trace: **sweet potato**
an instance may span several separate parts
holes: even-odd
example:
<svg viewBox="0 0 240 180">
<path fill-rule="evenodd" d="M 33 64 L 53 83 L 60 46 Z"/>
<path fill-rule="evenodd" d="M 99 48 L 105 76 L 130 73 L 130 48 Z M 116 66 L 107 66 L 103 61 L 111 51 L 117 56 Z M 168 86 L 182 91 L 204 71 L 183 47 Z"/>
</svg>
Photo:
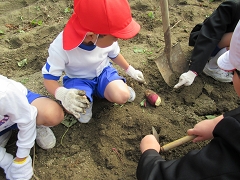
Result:
<svg viewBox="0 0 240 180">
<path fill-rule="evenodd" d="M 153 91 L 149 89 L 148 88 L 145 92 L 145 95 L 147 100 L 151 105 L 155 106 L 159 106 L 161 103 L 161 99 L 158 94 Z"/>
</svg>

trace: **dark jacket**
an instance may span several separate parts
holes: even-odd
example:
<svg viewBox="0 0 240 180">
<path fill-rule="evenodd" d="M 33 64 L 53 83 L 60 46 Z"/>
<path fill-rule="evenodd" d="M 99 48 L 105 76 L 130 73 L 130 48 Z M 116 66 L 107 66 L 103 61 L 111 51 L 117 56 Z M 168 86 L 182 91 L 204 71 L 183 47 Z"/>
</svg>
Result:
<svg viewBox="0 0 240 180">
<path fill-rule="evenodd" d="M 220 41 L 224 34 L 229 32 L 233 32 L 240 18 L 240 0 L 227 0 L 220 4 L 218 8 L 201 24 L 196 25 L 193 29 L 190 35 L 189 41 L 189 45 L 194 47 L 191 58 L 191 61 L 189 69 L 198 73 L 198 74 L 202 72 L 204 68 L 212 53 Z"/>
<path fill-rule="evenodd" d="M 213 132 L 214 137 L 212 141 L 200 150 L 195 150 L 190 152 L 181 158 L 175 160 L 165 161 L 160 157 L 159 153 L 154 150 L 148 150 L 143 153 L 140 159 L 137 169 L 137 179 L 140 180 L 236 180 L 240 179 L 240 120 L 229 116 L 227 116 L 217 124 Z"/>
</svg>

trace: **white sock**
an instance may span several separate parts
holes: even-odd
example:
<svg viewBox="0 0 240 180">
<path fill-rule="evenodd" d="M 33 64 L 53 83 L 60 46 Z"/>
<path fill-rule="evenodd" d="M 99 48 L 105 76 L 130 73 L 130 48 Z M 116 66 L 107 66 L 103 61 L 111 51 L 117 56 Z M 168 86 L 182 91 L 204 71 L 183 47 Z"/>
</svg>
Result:
<svg viewBox="0 0 240 180">
<path fill-rule="evenodd" d="M 217 61 L 220 56 L 228 50 L 226 48 L 222 48 L 216 55 L 209 60 L 209 68 L 211 69 L 215 69 L 219 68 L 217 64 Z"/>
</svg>

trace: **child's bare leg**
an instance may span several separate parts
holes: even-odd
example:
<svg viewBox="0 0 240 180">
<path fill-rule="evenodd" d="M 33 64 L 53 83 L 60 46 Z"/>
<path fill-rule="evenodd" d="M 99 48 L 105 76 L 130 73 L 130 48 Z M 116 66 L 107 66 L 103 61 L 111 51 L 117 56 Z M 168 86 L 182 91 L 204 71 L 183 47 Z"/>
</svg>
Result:
<svg viewBox="0 0 240 180">
<path fill-rule="evenodd" d="M 227 49 L 230 45 L 230 43 L 232 36 L 233 33 L 231 32 L 229 33 L 225 33 L 222 38 L 218 45 L 219 48 L 221 49 L 225 47 L 227 47 Z"/>
<path fill-rule="evenodd" d="M 37 121 L 36 119 L 37 125 L 52 126 L 58 125 L 64 118 L 64 113 L 62 107 L 56 102 L 51 99 L 45 97 L 41 97 L 36 99 L 30 104 L 34 106 L 38 109 Z"/>
<path fill-rule="evenodd" d="M 225 33 L 222 38 L 218 45 L 218 48 L 221 49 L 209 62 L 209 67 L 213 69 L 214 69 L 218 68 L 217 61 L 220 55 L 221 55 L 229 49 L 231 39 L 232 35 L 232 31 L 231 33 Z"/>
<path fill-rule="evenodd" d="M 126 84 L 121 80 L 115 80 L 111 82 L 110 82 L 107 86 L 104 93 L 104 96 L 108 101 L 117 103 L 118 104 L 123 104 L 127 102 L 130 97 L 130 93 L 127 84 Z"/>
</svg>

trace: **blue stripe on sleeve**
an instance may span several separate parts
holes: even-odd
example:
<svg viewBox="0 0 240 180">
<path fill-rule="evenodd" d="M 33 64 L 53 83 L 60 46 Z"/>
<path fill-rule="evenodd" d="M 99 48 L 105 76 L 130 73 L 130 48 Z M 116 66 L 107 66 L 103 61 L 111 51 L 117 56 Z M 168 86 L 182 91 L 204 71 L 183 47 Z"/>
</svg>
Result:
<svg viewBox="0 0 240 180">
<path fill-rule="evenodd" d="M 56 81 L 60 79 L 60 76 L 54 76 L 50 74 L 43 74 L 44 79 L 52 80 L 56 80 Z"/>
<path fill-rule="evenodd" d="M 49 66 L 48 62 L 46 62 L 46 66 L 45 66 L 47 71 L 49 72 L 50 68 L 50 64 Z"/>
<path fill-rule="evenodd" d="M 112 60 L 113 60 L 119 55 L 119 54 L 114 57 L 109 57 L 109 56 L 107 57 L 111 59 Z"/>
</svg>

